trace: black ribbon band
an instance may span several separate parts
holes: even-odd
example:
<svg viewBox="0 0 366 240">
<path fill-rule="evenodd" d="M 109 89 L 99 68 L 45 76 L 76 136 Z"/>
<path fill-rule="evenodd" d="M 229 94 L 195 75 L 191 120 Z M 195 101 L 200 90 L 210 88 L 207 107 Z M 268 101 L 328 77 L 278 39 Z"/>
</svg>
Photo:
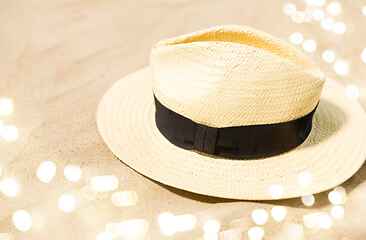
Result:
<svg viewBox="0 0 366 240">
<path fill-rule="evenodd" d="M 196 150 L 201 152 L 226 158 L 239 159 L 249 159 L 267 157 L 286 152 L 300 145 L 308 136 L 311 130 L 312 124 L 312 119 L 318 105 L 308 114 L 300 118 L 286 122 L 271 124 L 255 125 L 219 128 L 211 127 L 193 122 L 193 121 L 163 106 L 154 95 L 156 109 L 155 118 L 157 127 L 164 137 L 176 146 L 190 150 Z"/>
</svg>

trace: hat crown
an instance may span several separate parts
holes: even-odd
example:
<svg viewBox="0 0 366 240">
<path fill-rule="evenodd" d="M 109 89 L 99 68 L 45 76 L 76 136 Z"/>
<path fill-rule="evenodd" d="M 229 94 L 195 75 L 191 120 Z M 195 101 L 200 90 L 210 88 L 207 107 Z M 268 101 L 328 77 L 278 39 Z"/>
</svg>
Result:
<svg viewBox="0 0 366 240">
<path fill-rule="evenodd" d="M 319 100 L 326 76 L 301 52 L 293 46 L 274 36 L 248 27 L 232 25 L 226 25 L 200 31 L 161 41 L 152 48 L 150 62 L 153 80 L 153 91 L 158 100 L 168 108 L 198 123 L 214 127 L 224 127 L 267 124 L 290 121 L 304 116 L 313 110 Z"/>
</svg>

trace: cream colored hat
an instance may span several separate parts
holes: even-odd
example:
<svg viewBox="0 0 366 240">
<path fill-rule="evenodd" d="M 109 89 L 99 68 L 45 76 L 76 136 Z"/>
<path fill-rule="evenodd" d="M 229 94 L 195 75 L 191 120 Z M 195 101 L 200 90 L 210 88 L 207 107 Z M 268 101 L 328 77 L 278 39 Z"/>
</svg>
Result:
<svg viewBox="0 0 366 240">
<path fill-rule="evenodd" d="M 269 34 L 245 26 L 226 25 L 195 32 L 159 42 L 152 48 L 150 68 L 144 68 L 124 77 L 113 85 L 104 96 L 98 108 L 97 122 L 100 133 L 107 145 L 120 160 L 143 175 L 167 185 L 197 193 L 225 198 L 263 200 L 295 197 L 323 191 L 340 184 L 349 178 L 361 167 L 366 157 L 366 114 L 357 101 L 348 98 L 342 86 L 326 76 L 301 52 L 291 45 Z"/>
</svg>

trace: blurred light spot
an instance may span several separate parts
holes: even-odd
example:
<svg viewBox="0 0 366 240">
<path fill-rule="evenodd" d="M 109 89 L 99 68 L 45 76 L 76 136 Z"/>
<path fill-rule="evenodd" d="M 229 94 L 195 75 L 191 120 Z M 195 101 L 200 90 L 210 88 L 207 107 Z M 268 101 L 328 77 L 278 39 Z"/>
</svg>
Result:
<svg viewBox="0 0 366 240">
<path fill-rule="evenodd" d="M 305 2 L 309 5 L 319 6 L 323 6 L 325 2 L 325 0 L 305 0 Z"/>
<path fill-rule="evenodd" d="M 340 206 L 333 206 L 331 210 L 331 214 L 333 217 L 333 218 L 337 219 L 341 219 L 344 215 L 344 209 Z"/>
<path fill-rule="evenodd" d="M 19 135 L 19 131 L 17 127 L 13 125 L 6 125 L 8 126 L 4 126 L 1 131 L 1 136 L 2 136 L 4 140 L 11 142 L 15 141 L 17 140 Z"/>
<path fill-rule="evenodd" d="M 346 195 L 346 191 L 344 187 L 340 186 L 338 186 L 333 189 L 333 190 L 338 192 L 342 194 L 342 195 Z"/>
<path fill-rule="evenodd" d="M 305 11 L 302 13 L 303 17 L 303 21 L 306 22 L 310 22 L 312 18 L 312 15 L 310 11 Z"/>
<path fill-rule="evenodd" d="M 58 201 L 58 205 L 61 210 L 65 212 L 70 212 L 74 209 L 75 205 L 75 200 L 74 196 L 69 194 L 65 194 L 60 197 Z"/>
<path fill-rule="evenodd" d="M 173 214 L 172 213 L 164 212 L 166 213 L 161 213 L 158 217 L 158 221 L 161 232 L 165 235 L 169 236 L 173 235 L 176 231 L 175 226 L 175 218 Z"/>
<path fill-rule="evenodd" d="M 337 2 L 333 2 L 331 3 L 327 6 L 327 10 L 330 14 L 334 15 L 338 15 L 341 11 L 341 5 Z"/>
<path fill-rule="evenodd" d="M 138 199 L 138 195 L 136 192 L 132 191 L 124 191 L 120 192 L 114 192 L 111 197 L 112 203 L 119 207 L 126 206 L 132 206 L 136 204 Z"/>
<path fill-rule="evenodd" d="M 330 63 L 334 61 L 335 59 L 335 55 L 334 51 L 330 50 L 327 50 L 322 53 L 322 57 L 324 61 Z"/>
<path fill-rule="evenodd" d="M 285 207 L 283 206 L 274 206 L 271 210 L 271 214 L 274 220 L 278 222 L 282 221 L 285 217 L 287 213 L 287 211 Z"/>
<path fill-rule="evenodd" d="M 304 205 L 308 206 L 312 206 L 314 204 L 315 200 L 314 196 L 311 194 L 307 195 L 305 195 L 301 197 L 301 199 Z"/>
<path fill-rule="evenodd" d="M 322 228 L 323 229 L 328 229 L 332 226 L 333 222 L 331 217 L 330 216 L 326 214 L 323 214 L 318 217 L 318 226 Z"/>
<path fill-rule="evenodd" d="M 242 239 L 242 230 L 235 228 L 233 229 L 228 230 L 221 232 L 220 231 L 219 239 L 222 240 L 238 240 Z"/>
<path fill-rule="evenodd" d="M 300 23 L 304 21 L 303 13 L 298 11 L 297 13 L 296 11 L 296 13 L 291 16 L 293 17 L 291 17 L 294 22 L 296 23 Z"/>
<path fill-rule="evenodd" d="M 342 22 L 338 22 L 334 24 L 332 28 L 335 33 L 338 34 L 344 34 L 346 30 L 346 25 Z"/>
<path fill-rule="evenodd" d="M 333 68 L 336 73 L 340 75 L 346 75 L 349 71 L 349 67 L 347 63 L 343 60 L 339 60 L 334 63 Z"/>
<path fill-rule="evenodd" d="M 322 10 L 318 9 L 319 10 L 315 10 L 312 14 L 313 18 L 318 21 L 320 21 L 324 19 L 324 12 Z"/>
<path fill-rule="evenodd" d="M 345 88 L 346 93 L 347 97 L 348 97 L 353 100 L 355 100 L 359 98 L 359 90 L 357 86 L 350 84 L 351 85 L 347 85 Z"/>
<path fill-rule="evenodd" d="M 285 5 L 284 4 L 283 11 L 286 15 L 290 15 L 290 16 L 296 13 L 296 6 L 294 4 L 290 3 Z"/>
<path fill-rule="evenodd" d="M 298 180 L 301 186 L 305 187 L 310 185 L 312 181 L 313 177 L 312 173 L 308 172 L 300 172 L 298 175 Z"/>
<path fill-rule="evenodd" d="M 31 228 L 32 224 L 32 220 L 30 215 L 27 211 L 23 210 L 19 210 L 15 211 L 12 217 L 13 217 L 13 222 L 16 228 L 21 231 L 27 231 Z"/>
<path fill-rule="evenodd" d="M 119 233 L 119 227 L 118 223 L 112 222 L 111 222 L 107 224 L 106 227 L 106 232 L 107 232 L 114 237 L 118 237 Z"/>
<path fill-rule="evenodd" d="M 233 228 L 245 229 L 249 229 L 249 228 L 254 225 L 253 224 L 251 220 L 252 219 L 250 219 L 246 217 L 243 217 L 235 219 L 230 222 L 230 226 Z"/>
<path fill-rule="evenodd" d="M 282 195 L 284 191 L 284 188 L 280 185 L 273 185 L 268 188 L 268 191 L 270 195 L 273 199 L 277 199 L 281 198 Z"/>
<path fill-rule="evenodd" d="M 148 230 L 149 226 L 148 222 L 144 219 L 135 219 L 131 220 L 128 220 L 120 222 L 118 226 L 119 228 L 119 235 L 121 235 L 123 237 L 141 237 L 145 235 Z"/>
<path fill-rule="evenodd" d="M 218 234 L 214 233 L 204 233 L 203 240 L 218 240 L 219 238 Z"/>
<path fill-rule="evenodd" d="M 92 186 L 88 185 L 87 185 L 82 188 L 82 193 L 83 197 L 87 199 L 88 200 L 94 200 L 97 194 L 97 193 Z"/>
<path fill-rule="evenodd" d="M 321 25 L 324 30 L 332 30 L 334 24 L 334 20 L 331 18 L 324 18 L 326 19 L 322 20 Z"/>
<path fill-rule="evenodd" d="M 315 41 L 311 39 L 307 39 L 309 40 L 305 40 L 303 43 L 303 47 L 305 51 L 310 52 L 314 52 L 316 49 L 317 45 Z"/>
<path fill-rule="evenodd" d="M 291 239 L 303 239 L 304 235 L 304 233 L 302 225 L 299 224 L 289 223 L 288 222 L 284 224 L 283 227 L 284 232 L 287 237 L 291 237 Z"/>
<path fill-rule="evenodd" d="M 366 48 L 364 48 L 361 54 L 361 57 L 362 61 L 366 63 Z"/>
<path fill-rule="evenodd" d="M 261 240 L 264 236 L 264 232 L 263 228 L 259 227 L 254 227 L 250 228 L 248 232 L 248 236 L 250 240 Z"/>
<path fill-rule="evenodd" d="M 97 237 L 97 240 L 113 240 L 113 237 L 110 233 L 106 232 L 100 232 Z"/>
<path fill-rule="evenodd" d="M 344 199 L 344 195 L 340 192 L 338 191 L 334 191 L 334 190 L 330 192 L 329 191 L 328 197 L 329 201 L 334 205 L 338 205 L 342 204 Z"/>
<path fill-rule="evenodd" d="M 45 161 L 40 164 L 37 170 L 37 175 L 40 181 L 46 183 L 52 182 L 51 181 L 55 175 L 56 171 L 56 165 L 51 161 Z"/>
<path fill-rule="evenodd" d="M 12 112 L 13 108 L 13 104 L 11 100 L 7 99 L 3 98 L 5 99 L 0 99 L 0 115 L 8 115 Z"/>
<path fill-rule="evenodd" d="M 323 212 L 315 212 L 317 213 L 312 213 L 304 215 L 303 218 L 304 225 L 308 228 L 313 228 L 318 225 L 318 218 L 324 214 L 326 214 Z"/>
<path fill-rule="evenodd" d="M 362 9 L 363 16 L 364 15 L 366 15 L 366 7 L 365 5 Z"/>
<path fill-rule="evenodd" d="M 94 176 L 91 180 L 91 184 L 95 191 L 110 191 L 115 190 L 118 186 L 118 178 L 114 175 L 104 175 L 100 176 Z"/>
<path fill-rule="evenodd" d="M 67 179 L 72 182 L 76 182 L 76 181 L 80 180 L 82 173 L 82 171 L 80 167 L 75 165 L 67 165 L 64 170 L 64 174 Z"/>
<path fill-rule="evenodd" d="M 186 215 L 175 216 L 175 227 L 176 231 L 182 232 L 183 231 L 188 231 L 194 229 L 196 225 L 197 221 L 196 217 L 195 216 L 190 214 L 186 214 Z"/>
<path fill-rule="evenodd" d="M 216 234 L 218 233 L 221 226 L 220 222 L 219 222 L 216 220 L 209 220 L 205 222 L 203 228 L 204 228 L 204 232 L 207 233 L 211 233 Z"/>
<path fill-rule="evenodd" d="M 17 195 L 19 191 L 19 187 L 17 182 L 13 179 L 9 178 L 4 178 L 0 183 L 0 187 L 2 192 L 7 196 L 15 196 Z"/>
<path fill-rule="evenodd" d="M 295 32 L 291 34 L 289 38 L 290 42 L 296 45 L 298 45 L 302 43 L 303 41 L 303 36 L 302 34 L 298 32 Z"/>
<path fill-rule="evenodd" d="M 256 224 L 261 225 L 265 224 L 266 223 L 268 218 L 268 214 L 266 210 L 262 209 L 255 209 L 254 211 L 253 209 L 251 216 L 252 214 L 252 218 Z"/>
</svg>

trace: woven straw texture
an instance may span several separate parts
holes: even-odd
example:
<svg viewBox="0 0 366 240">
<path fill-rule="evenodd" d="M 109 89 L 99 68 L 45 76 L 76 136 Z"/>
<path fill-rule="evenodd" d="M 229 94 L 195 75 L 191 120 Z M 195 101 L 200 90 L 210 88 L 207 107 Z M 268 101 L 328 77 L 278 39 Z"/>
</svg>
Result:
<svg viewBox="0 0 366 240">
<path fill-rule="evenodd" d="M 248 27 L 232 25 L 226 25 L 200 31 L 159 42 L 152 48 L 150 60 L 154 83 L 153 87 L 154 93 L 161 103 L 172 110 L 198 123 L 214 127 L 242 126 L 247 125 L 275 123 L 289 121 L 303 116 L 311 112 L 319 100 L 325 78 L 324 74 L 301 52 L 291 45 L 269 34 Z"/>
</svg>

